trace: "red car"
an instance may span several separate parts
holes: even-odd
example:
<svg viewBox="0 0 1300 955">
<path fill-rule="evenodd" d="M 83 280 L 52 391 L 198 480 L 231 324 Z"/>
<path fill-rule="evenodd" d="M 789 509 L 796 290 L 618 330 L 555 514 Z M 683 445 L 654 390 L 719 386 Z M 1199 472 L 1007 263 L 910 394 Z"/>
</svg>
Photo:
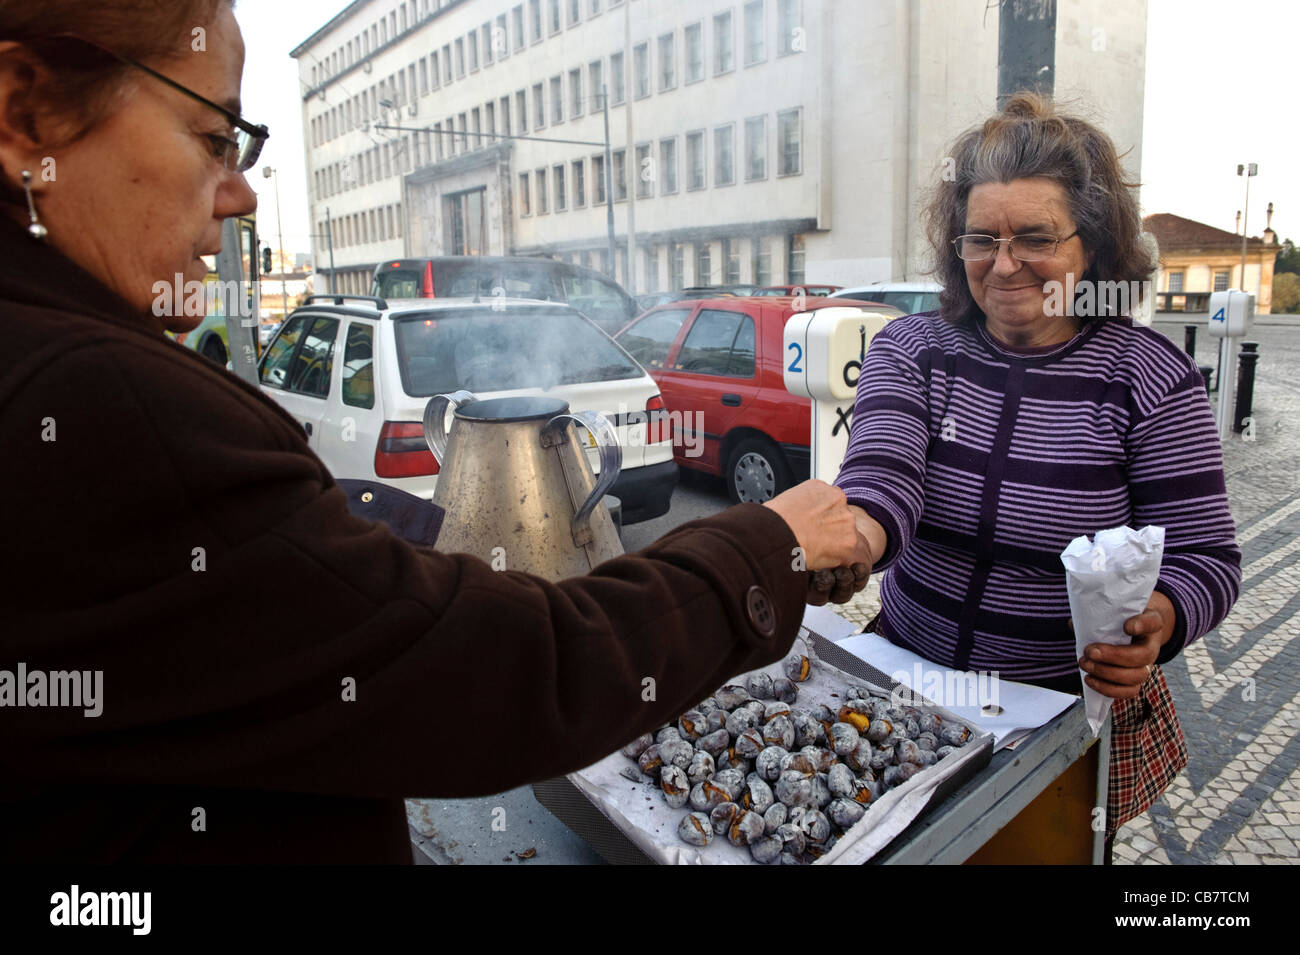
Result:
<svg viewBox="0 0 1300 955">
<path fill-rule="evenodd" d="M 643 366 L 659 386 L 673 426 L 674 456 L 679 466 L 721 476 L 736 502 L 765 501 L 810 475 L 810 400 L 790 394 L 783 383 L 783 331 L 786 321 L 796 313 L 796 302 L 789 298 L 731 297 L 664 304 L 648 311 L 614 337 Z M 803 311 L 828 307 L 853 308 L 868 303 L 821 299 L 804 301 Z M 897 310 L 881 305 L 872 307 L 900 315 Z"/>
<path fill-rule="evenodd" d="M 797 289 L 801 288 L 806 296 L 817 297 L 826 297 L 841 289 L 841 286 L 818 284 L 813 285 L 787 285 L 760 287 L 753 292 L 754 296 L 773 297 L 783 297 L 794 296 Z"/>
</svg>

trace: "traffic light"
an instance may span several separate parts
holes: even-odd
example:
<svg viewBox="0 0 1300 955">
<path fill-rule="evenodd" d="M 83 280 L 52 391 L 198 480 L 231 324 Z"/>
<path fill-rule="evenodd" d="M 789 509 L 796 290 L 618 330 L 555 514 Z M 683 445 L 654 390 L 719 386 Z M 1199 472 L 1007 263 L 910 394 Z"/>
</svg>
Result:
<svg viewBox="0 0 1300 955">
<path fill-rule="evenodd" d="M 264 246 L 262 250 L 262 274 L 270 274 L 272 270 L 272 249 L 268 246 Z"/>
</svg>

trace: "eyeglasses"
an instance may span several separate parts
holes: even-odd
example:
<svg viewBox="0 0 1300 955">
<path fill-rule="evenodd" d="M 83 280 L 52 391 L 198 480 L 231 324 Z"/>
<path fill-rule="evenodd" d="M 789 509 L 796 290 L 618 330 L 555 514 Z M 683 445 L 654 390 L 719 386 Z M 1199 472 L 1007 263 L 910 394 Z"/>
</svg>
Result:
<svg viewBox="0 0 1300 955">
<path fill-rule="evenodd" d="M 175 90 L 221 113 L 235 130 L 235 139 L 210 133 L 208 137 L 219 150 L 219 155 L 226 169 L 235 172 L 246 172 L 254 166 L 269 135 L 266 125 L 252 125 L 233 112 L 149 67 L 79 36 L 65 34 L 57 38 L 75 40 L 119 61 L 124 64 L 144 72 Z"/>
<path fill-rule="evenodd" d="M 994 257 L 999 243 L 1007 243 L 1010 254 L 1019 261 L 1030 262 L 1045 260 L 1054 257 L 1060 243 L 1069 240 L 1078 234 L 1077 230 L 1069 235 L 1059 238 L 1049 234 L 1025 234 L 1004 238 L 996 238 L 988 235 L 974 234 L 961 235 L 952 240 L 958 257 L 965 261 L 981 261 Z"/>
</svg>

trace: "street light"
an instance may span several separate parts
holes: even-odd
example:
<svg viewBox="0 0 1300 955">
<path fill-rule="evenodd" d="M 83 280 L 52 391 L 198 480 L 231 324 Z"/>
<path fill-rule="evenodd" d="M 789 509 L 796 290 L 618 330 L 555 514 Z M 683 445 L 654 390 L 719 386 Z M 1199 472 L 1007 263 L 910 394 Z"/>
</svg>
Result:
<svg viewBox="0 0 1300 955">
<path fill-rule="evenodd" d="M 268 165 L 262 169 L 263 177 L 269 179 L 274 177 L 276 201 L 277 221 L 277 229 L 281 270 L 282 298 L 282 322 L 287 320 L 287 290 L 284 272 L 284 254 L 278 190 L 278 177 L 274 168 Z"/>
<path fill-rule="evenodd" d="M 1245 176 L 1245 200 L 1242 217 L 1242 242 L 1241 287 L 1242 291 L 1246 291 L 1247 237 L 1248 233 L 1247 227 L 1249 188 L 1249 178 L 1257 175 L 1257 163 L 1237 164 L 1237 176 Z"/>
</svg>

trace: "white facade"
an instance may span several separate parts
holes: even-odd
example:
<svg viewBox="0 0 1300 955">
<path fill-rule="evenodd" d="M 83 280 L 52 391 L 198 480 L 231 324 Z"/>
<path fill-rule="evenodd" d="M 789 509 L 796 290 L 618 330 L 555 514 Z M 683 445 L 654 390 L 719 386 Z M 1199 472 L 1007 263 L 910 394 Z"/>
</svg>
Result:
<svg viewBox="0 0 1300 955">
<path fill-rule="evenodd" d="M 594 85 L 603 79 L 610 92 L 610 145 L 633 202 L 615 182 L 616 278 L 634 292 L 733 282 L 858 284 L 919 277 L 929 262 L 917 215 L 926 189 L 939 181 L 946 146 L 957 133 L 996 111 L 999 9 L 975 0 L 357 0 L 298 47 L 314 230 L 322 235 L 328 206 L 340 291 L 367 292 L 375 265 L 390 258 L 431 254 L 552 254 L 603 269 L 609 248 L 603 191 L 604 121 Z M 1059 98 L 1103 121 L 1135 174 L 1140 165 L 1146 2 L 1058 0 L 1055 82 Z M 634 278 L 628 279 L 627 233 L 635 215 Z M 315 248 L 317 269 L 329 270 L 323 239 Z M 507 133 L 590 144 L 500 138 Z"/>
</svg>

